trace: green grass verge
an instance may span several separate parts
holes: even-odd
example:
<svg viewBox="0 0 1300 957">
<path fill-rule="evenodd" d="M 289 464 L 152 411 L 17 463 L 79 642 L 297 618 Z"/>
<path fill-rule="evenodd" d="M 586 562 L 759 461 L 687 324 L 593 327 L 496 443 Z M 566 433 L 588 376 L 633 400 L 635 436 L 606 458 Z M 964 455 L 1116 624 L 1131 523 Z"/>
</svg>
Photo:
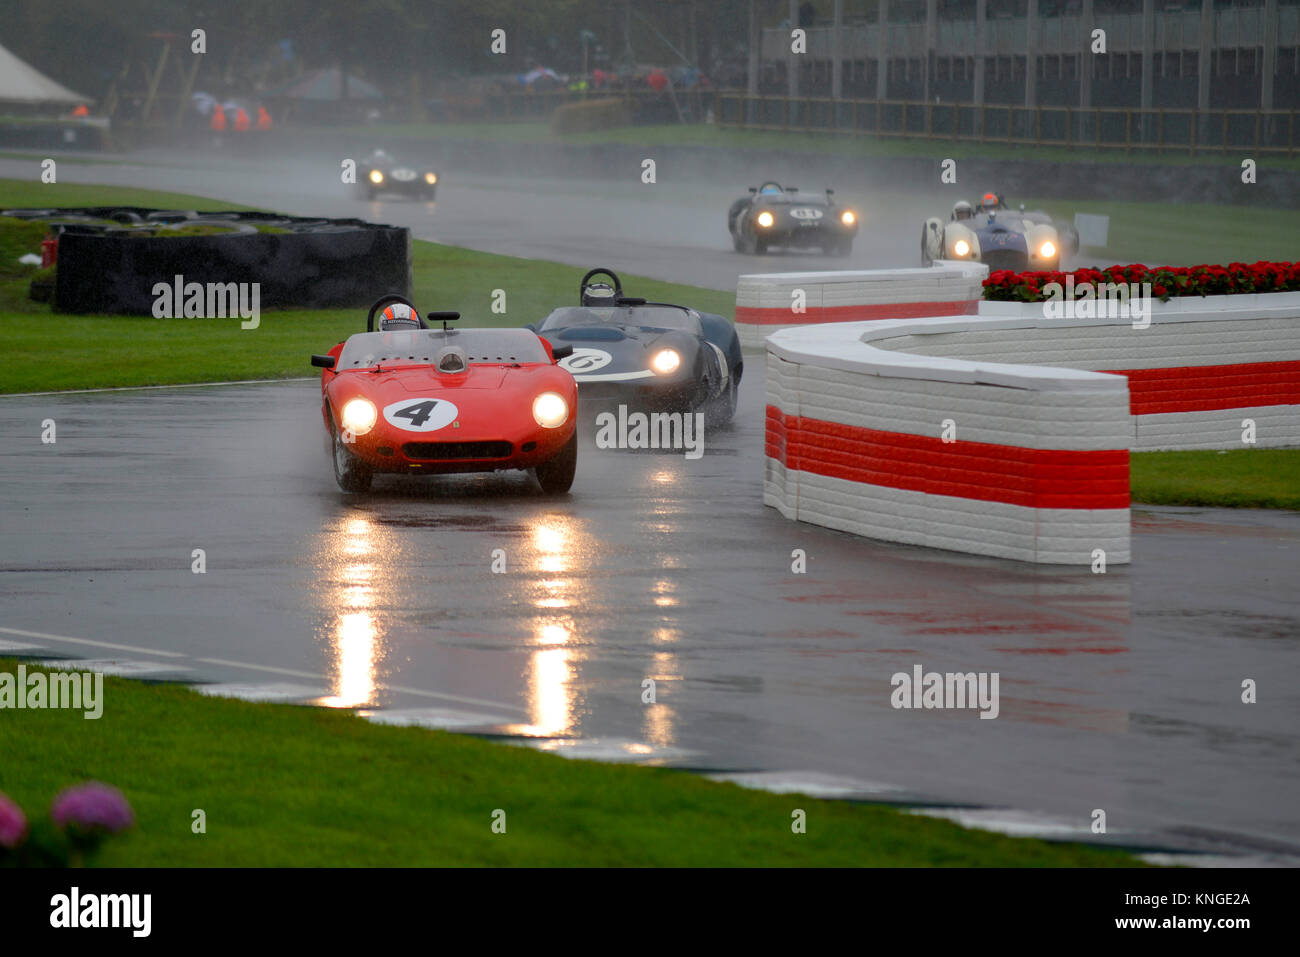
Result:
<svg viewBox="0 0 1300 957">
<path fill-rule="evenodd" d="M 1059 220 L 1072 221 L 1076 212 L 1110 216 L 1107 246 L 1100 248 L 1085 248 L 1080 254 L 1090 258 L 1103 258 L 1118 264 L 1141 262 L 1149 266 L 1168 265 L 1227 264 L 1231 262 L 1295 261 L 1300 254 L 1296 240 L 1295 210 L 1221 206 L 1205 204 L 1092 201 L 1065 201 L 1037 198 L 1007 197 L 1014 204 L 1025 203 L 1027 209 L 1043 209 Z"/>
<path fill-rule="evenodd" d="M 514 122 L 386 124 L 347 128 L 349 133 L 434 140 L 449 139 L 518 144 L 564 144 L 577 146 L 608 144 L 717 147 L 731 151 L 766 150 L 848 156 L 866 159 L 895 157 L 941 159 L 953 156 L 995 160 L 1030 160 L 1068 164 L 1089 163 L 1131 163 L 1163 166 L 1220 165 L 1240 176 L 1240 157 L 1234 154 L 1190 154 L 1186 149 L 1161 152 L 1135 151 L 1125 154 L 1122 149 L 1097 149 L 1085 144 L 1073 147 L 1015 145 L 934 139 L 773 130 L 749 130 L 703 124 L 668 124 L 618 127 L 584 133 L 554 134 L 548 121 L 518 121 Z M 1287 158 L 1270 154 L 1256 158 L 1263 169 L 1300 169 L 1300 158 Z M 1250 155 L 1249 149 L 1242 148 L 1241 156 Z"/>
<path fill-rule="evenodd" d="M 0 179 L 0 208 L 30 208 L 119 205 L 167 209 L 201 209 L 208 211 L 248 210 L 252 207 L 191 195 L 117 186 L 60 183 L 44 184 L 24 179 Z"/>
<path fill-rule="evenodd" d="M 118 866 L 1138 866 L 1136 858 L 1118 851 L 1002 837 L 884 808 L 751 791 L 680 772 L 572 760 L 442 732 L 374 725 L 347 712 L 209 698 L 176 686 L 155 686 L 107 678 L 102 718 L 86 721 L 79 710 L 27 710 L 7 714 L 0 788 L 26 810 L 29 819 L 44 815 L 58 790 L 90 778 L 119 786 L 137 812 L 135 830 L 106 842 L 99 864 Z M 206 812 L 207 833 L 191 833 L 193 809 Z M 792 833 L 792 810 L 806 811 L 807 833 Z M 506 812 L 506 834 L 494 834 L 490 826 L 496 808 Z M 0 658 L 0 671 L 14 671 L 17 663 Z"/>
<path fill-rule="evenodd" d="M 1135 503 L 1166 505 L 1300 509 L 1300 449 L 1242 449 L 1226 451 L 1201 450 L 1133 453 L 1130 458 L 1132 496 Z"/>
<path fill-rule="evenodd" d="M 243 330 L 238 319 L 187 320 L 113 316 L 59 317 L 63 334 L 75 333 L 76 350 L 51 351 L 51 310 L 28 299 L 28 286 L 35 267 L 15 267 L 8 278 L 0 267 L 0 334 L 6 342 L 8 362 L 0 393 L 293 377 L 313 374 L 306 359 L 363 328 L 364 309 L 263 311 L 258 329 Z M 419 308 L 461 310 L 467 326 L 518 326 L 541 319 L 559 304 L 575 302 L 582 269 L 539 260 L 527 260 L 419 241 L 413 243 L 414 300 Z M 101 187 L 50 187 L 0 179 L 0 206 L 115 204 L 206 209 L 238 208 L 193 196 Z M 734 314 L 734 294 L 631 276 L 622 277 L 629 293 L 656 300 L 680 302 L 730 317 Z M 7 263 L 25 251 L 38 252 L 43 229 L 18 222 L 13 247 L 0 247 Z M 506 291 L 506 314 L 491 313 L 494 289 Z"/>
</svg>

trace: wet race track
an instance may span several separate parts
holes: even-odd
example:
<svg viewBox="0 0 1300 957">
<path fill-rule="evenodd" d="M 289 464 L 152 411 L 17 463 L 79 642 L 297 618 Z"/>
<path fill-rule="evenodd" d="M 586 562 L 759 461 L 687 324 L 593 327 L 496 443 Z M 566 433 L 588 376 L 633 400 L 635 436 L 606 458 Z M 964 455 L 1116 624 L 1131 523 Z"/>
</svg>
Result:
<svg viewBox="0 0 1300 957">
<path fill-rule="evenodd" d="M 4 532 L 0 553 L 0 650 L 34 647 L 49 655 L 117 660 L 143 676 L 259 686 L 341 707 L 374 706 L 396 717 L 420 708 L 438 725 L 468 727 L 586 756 L 656 760 L 714 771 L 811 772 L 848 779 L 846 791 L 879 798 L 1022 810 L 1085 832 L 1093 808 L 1105 808 L 1112 839 L 1145 845 L 1209 847 L 1216 834 L 1232 834 L 1236 848 L 1262 853 L 1300 846 L 1300 689 L 1296 688 L 1300 517 L 1292 513 L 1134 508 L 1133 566 L 1093 573 L 883 544 L 787 521 L 762 505 L 763 371 L 751 355 L 733 427 L 707 433 L 704 457 L 596 448 L 587 424 L 572 494 L 548 499 L 522 473 L 377 481 L 371 495 L 343 495 L 329 473 L 315 381 L 0 398 Z M 477 223 L 450 188 L 417 236 L 733 289 L 736 273 L 760 268 L 729 251 L 717 202 L 704 207 L 712 232 L 687 254 L 654 224 L 620 245 L 561 216 L 548 240 L 536 226 L 510 235 L 500 223 L 559 216 L 563 194 L 533 193 L 533 207 L 514 207 L 523 191 L 481 187 Z M 277 180 L 169 168 L 67 167 L 67 178 L 198 192 L 302 214 L 355 215 L 404 224 L 424 207 L 275 196 Z M 891 675 L 920 663 L 926 670 L 1000 673 L 1000 716 L 891 708 Z M 910 245 L 863 235 L 851 265 L 911 264 Z M 1241 679 L 1256 678 L 1269 708 L 1240 704 Z M 57 421 L 57 444 L 40 443 L 44 419 Z M 806 551 L 807 574 L 791 573 L 792 549 Z M 823 268 L 822 256 L 799 256 L 795 268 Z M 204 550 L 205 574 L 193 573 L 194 549 Z M 646 678 L 654 681 L 655 703 L 642 701 Z"/>
<path fill-rule="evenodd" d="M 572 495 L 547 499 L 523 473 L 446 478 L 378 478 L 373 494 L 354 499 L 336 490 L 324 451 L 314 382 L 4 399 L 0 414 L 9 449 L 0 477 L 5 503 L 0 639 L 63 654 L 150 664 L 154 675 L 274 685 L 336 705 L 442 709 L 441 719 L 539 739 L 542 746 L 728 770 L 819 771 L 881 786 L 880 796 L 1017 807 L 1084 822 L 1093 807 L 1107 808 L 1112 832 L 1188 826 L 1297 840 L 1297 729 L 1266 718 L 1296 709 L 1252 709 L 1237 704 L 1240 677 L 1257 676 L 1263 692 L 1300 705 L 1295 688 L 1268 679 L 1293 672 L 1298 615 L 1292 581 L 1300 538 L 1296 516 L 1163 509 L 1135 512 L 1134 566 L 1098 575 L 877 543 L 786 521 L 761 505 L 762 372 L 747 380 L 734 427 L 707 435 L 705 456 L 595 449 L 587 429 Z M 920 663 L 930 670 L 999 672 L 1001 715 L 892 709 L 890 676 Z M 38 442 L 43 418 L 59 423 L 55 446 Z M 807 574 L 791 574 L 792 549 L 806 550 Z M 206 574 L 193 574 L 193 549 L 205 550 Z M 656 682 L 655 704 L 641 702 L 645 678 Z"/>
</svg>

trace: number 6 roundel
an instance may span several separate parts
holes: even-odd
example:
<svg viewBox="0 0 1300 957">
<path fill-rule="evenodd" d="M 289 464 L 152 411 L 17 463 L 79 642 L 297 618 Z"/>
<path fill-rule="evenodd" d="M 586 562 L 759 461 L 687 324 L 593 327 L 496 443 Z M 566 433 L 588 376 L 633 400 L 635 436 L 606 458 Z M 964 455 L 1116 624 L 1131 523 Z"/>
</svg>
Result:
<svg viewBox="0 0 1300 957">
<path fill-rule="evenodd" d="M 423 398 L 408 398 L 384 407 L 383 412 L 384 419 L 390 424 L 399 429 L 414 432 L 431 432 L 448 426 L 458 418 L 458 409 L 453 403 L 445 399 Z"/>
</svg>

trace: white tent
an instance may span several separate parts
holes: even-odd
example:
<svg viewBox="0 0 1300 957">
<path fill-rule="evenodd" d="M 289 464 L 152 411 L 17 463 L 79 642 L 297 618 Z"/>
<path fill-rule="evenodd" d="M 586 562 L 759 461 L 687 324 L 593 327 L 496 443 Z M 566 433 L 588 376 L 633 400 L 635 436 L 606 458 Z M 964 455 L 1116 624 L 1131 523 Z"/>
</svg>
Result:
<svg viewBox="0 0 1300 957">
<path fill-rule="evenodd" d="M 88 98 L 70 90 L 36 70 L 0 45 L 0 103 L 47 104 L 75 104 L 87 102 Z"/>
</svg>

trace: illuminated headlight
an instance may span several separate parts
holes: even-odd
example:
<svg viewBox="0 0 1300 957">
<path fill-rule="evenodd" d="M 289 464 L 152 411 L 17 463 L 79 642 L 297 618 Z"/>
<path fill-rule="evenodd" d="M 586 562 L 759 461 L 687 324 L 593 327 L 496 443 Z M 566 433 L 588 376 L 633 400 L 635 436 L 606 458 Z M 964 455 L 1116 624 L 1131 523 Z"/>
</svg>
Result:
<svg viewBox="0 0 1300 957">
<path fill-rule="evenodd" d="M 767 211 L 763 211 L 758 214 L 756 221 L 759 226 L 764 228 L 768 228 L 772 226 L 774 222 L 774 218 L 771 212 Z"/>
<path fill-rule="evenodd" d="M 556 428 L 563 424 L 568 419 L 568 406 L 566 400 L 558 394 L 553 392 L 546 392 L 537 396 L 533 402 L 532 411 L 535 421 L 544 428 Z"/>
<path fill-rule="evenodd" d="M 379 184 L 383 182 L 384 176 L 382 172 L 378 170 L 372 170 L 369 175 L 370 181 L 375 184 Z"/>
<path fill-rule="evenodd" d="M 956 256 L 963 257 L 969 254 L 970 250 L 969 244 L 964 240 L 959 239 L 954 243 L 953 250 Z"/>
<path fill-rule="evenodd" d="M 842 213 L 841 218 L 842 223 L 847 226 L 852 226 L 856 221 L 856 215 L 851 211 L 847 210 Z"/>
<path fill-rule="evenodd" d="M 427 172 L 424 177 L 426 183 L 430 185 L 436 184 L 437 180 L 437 176 L 432 172 Z"/>
<path fill-rule="evenodd" d="M 1045 241 L 1040 248 L 1040 256 L 1043 258 L 1051 258 L 1055 256 L 1057 250 L 1054 244 L 1050 241 Z"/>
<path fill-rule="evenodd" d="M 661 375 L 667 375 L 677 370 L 681 362 L 679 353 L 671 349 L 666 349 L 657 353 L 651 360 L 651 367 L 653 371 Z"/>
<path fill-rule="evenodd" d="M 377 419 L 377 411 L 375 405 L 367 399 L 361 398 L 350 399 L 342 408 L 341 423 L 345 430 L 355 435 L 365 434 L 373 428 Z"/>
</svg>

